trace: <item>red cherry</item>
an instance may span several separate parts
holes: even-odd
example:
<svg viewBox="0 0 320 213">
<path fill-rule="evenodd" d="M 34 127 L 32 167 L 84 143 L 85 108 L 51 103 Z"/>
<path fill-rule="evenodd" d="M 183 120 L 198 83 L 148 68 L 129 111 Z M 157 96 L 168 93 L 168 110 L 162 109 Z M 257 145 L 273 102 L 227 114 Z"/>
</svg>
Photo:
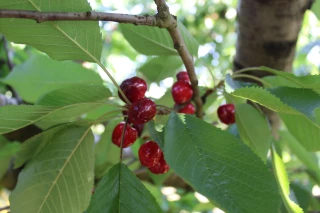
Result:
<svg viewBox="0 0 320 213">
<path fill-rule="evenodd" d="M 221 122 L 227 124 L 227 125 L 235 123 L 235 109 L 233 104 L 227 104 L 219 106 L 219 107 L 217 111 L 218 116 Z"/>
<path fill-rule="evenodd" d="M 153 117 L 156 115 L 156 104 L 151 100 L 147 98 L 144 98 L 132 103 L 131 107 L 129 109 L 128 114 L 128 118 L 132 124 L 137 125 L 145 123 L 146 123 L 154 118 Z"/>
<path fill-rule="evenodd" d="M 191 99 L 193 95 L 193 91 L 191 86 L 188 82 L 182 81 L 176 81 L 172 87 L 172 95 L 175 102 L 175 103 L 180 104 L 186 103 L 187 102 Z"/>
<path fill-rule="evenodd" d="M 131 145 L 135 142 L 138 137 L 138 135 L 137 130 L 133 128 L 129 125 L 126 126 L 125 136 L 124 134 L 123 148 L 125 148 Z M 122 122 L 116 126 L 113 131 L 112 136 L 112 142 L 119 147 L 120 147 L 121 143 L 122 134 L 124 127 L 125 123 L 123 122 Z"/>
<path fill-rule="evenodd" d="M 147 90 L 147 86 L 146 82 L 142 79 L 138 77 L 134 77 L 127 79 L 121 83 L 120 87 L 130 102 L 134 102 L 140 99 L 144 98 L 145 94 Z M 121 100 L 125 102 L 124 98 L 122 96 L 118 90 L 118 96 L 119 96 Z"/>
<path fill-rule="evenodd" d="M 138 137 L 140 137 L 142 133 L 144 128 L 144 124 L 141 124 L 137 125 L 133 125 L 132 127 L 136 129 L 138 133 Z"/>
<path fill-rule="evenodd" d="M 168 164 L 166 162 L 164 158 L 163 152 L 162 154 L 159 161 L 152 167 L 149 167 L 149 169 L 152 173 L 157 174 L 163 174 L 167 172 L 170 168 Z"/>
<path fill-rule="evenodd" d="M 191 103 L 186 104 L 183 108 L 182 108 L 178 111 L 179 113 L 190 114 L 194 114 L 195 112 L 195 108 L 193 104 Z"/>
<path fill-rule="evenodd" d="M 147 141 L 147 142 L 141 145 L 138 152 L 141 164 L 149 168 L 150 167 L 154 166 L 159 161 L 162 154 L 162 152 L 160 148 L 156 142 L 152 141 Z"/>
<path fill-rule="evenodd" d="M 178 81 L 183 81 L 190 82 L 190 80 L 187 72 L 186 71 L 182 71 L 176 74 L 176 76 Z"/>
</svg>

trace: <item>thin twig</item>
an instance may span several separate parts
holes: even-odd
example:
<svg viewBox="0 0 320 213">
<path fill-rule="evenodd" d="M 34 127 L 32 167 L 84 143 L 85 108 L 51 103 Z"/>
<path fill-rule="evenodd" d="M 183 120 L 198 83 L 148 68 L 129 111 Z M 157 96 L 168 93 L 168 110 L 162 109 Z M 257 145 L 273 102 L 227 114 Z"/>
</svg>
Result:
<svg viewBox="0 0 320 213">
<path fill-rule="evenodd" d="M 0 211 L 9 210 L 10 208 L 10 206 L 4 206 L 6 207 L 2 207 L 1 206 Z"/>
<path fill-rule="evenodd" d="M 128 123 L 128 119 L 125 119 L 125 122 L 124 127 L 122 133 L 120 145 L 120 163 L 122 163 L 123 157 L 123 145 L 126 133 L 126 131 Z"/>
<path fill-rule="evenodd" d="M 207 97 L 211 94 L 215 92 L 216 92 L 217 89 L 223 86 L 224 82 L 222 79 L 214 88 L 210 89 L 207 90 L 206 93 L 203 94 L 201 98 L 203 103 L 204 104 L 205 104 Z"/>
</svg>

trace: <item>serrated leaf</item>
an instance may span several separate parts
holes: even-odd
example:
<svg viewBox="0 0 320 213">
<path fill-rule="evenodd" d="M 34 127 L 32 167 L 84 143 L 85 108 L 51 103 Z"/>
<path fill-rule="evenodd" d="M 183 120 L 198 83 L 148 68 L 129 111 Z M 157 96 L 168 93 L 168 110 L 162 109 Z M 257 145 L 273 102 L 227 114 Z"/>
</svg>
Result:
<svg viewBox="0 0 320 213">
<path fill-rule="evenodd" d="M 153 120 L 151 121 L 149 121 L 147 125 L 148 125 L 148 130 L 151 137 L 156 143 L 157 141 L 157 143 L 162 150 L 164 147 L 164 130 L 163 128 L 161 132 L 156 130 L 155 123 Z"/>
<path fill-rule="evenodd" d="M 288 176 L 283 162 L 282 160 L 274 149 L 273 148 L 271 149 L 272 157 L 273 170 L 275 173 L 275 175 L 279 186 L 283 202 L 288 212 L 289 213 L 303 213 L 303 210 L 295 203 L 289 198 L 290 191 L 289 184 Z"/>
<path fill-rule="evenodd" d="M 16 106 L 5 106 L 0 108 L 0 134 L 11 132 L 15 130 L 29 125 L 37 122 L 41 127 L 46 128 L 50 127 L 50 126 L 62 123 L 72 122 L 76 120 L 81 118 L 81 115 L 94 109 L 97 107 L 104 105 L 104 103 L 100 103 L 80 103 L 61 107 L 45 106 L 22 105 Z"/>
<path fill-rule="evenodd" d="M 102 47 L 100 29 L 97 21 L 59 21 L 38 23 L 34 20 L 18 19 L 11 18 L 3 19 L 0 19 L 0 32 L 4 34 L 8 40 L 13 41 L 11 42 L 26 44 L 32 46 L 46 53 L 52 58 L 56 60 L 81 60 L 95 62 L 100 59 Z M 41 0 L 43 1 L 33 0 L 24 1 L 18 0 L 10 0 L 10 4 L 8 1 L 0 1 L 0 9 L 22 10 L 26 10 L 46 12 L 86 12 L 92 10 L 89 4 L 86 0 L 55 1 L 49 0 Z"/>
<path fill-rule="evenodd" d="M 59 126 L 46 131 L 40 133 L 40 134 L 36 135 L 25 141 L 21 144 L 21 148 L 19 152 L 18 151 L 17 156 L 14 163 L 14 167 L 16 168 L 20 167 L 35 156 L 40 153 L 41 150 L 56 136 L 57 132 L 58 132 L 65 129 L 70 127 L 67 125 L 62 125 L 64 126 Z"/>
<path fill-rule="evenodd" d="M 208 123 L 189 115 L 179 115 L 172 113 L 165 129 L 165 143 L 164 150 L 165 158 L 170 167 L 174 169 L 176 173 L 187 181 L 197 191 L 211 200 L 220 208 L 228 212 L 244 212 L 248 213 L 265 212 L 277 212 L 280 204 L 280 198 L 277 185 L 274 178 L 266 166 L 259 157 L 254 154 L 248 147 L 232 135 L 215 127 Z"/>
<path fill-rule="evenodd" d="M 264 81 L 266 82 L 273 87 L 290 87 L 301 88 L 301 86 L 296 84 L 295 83 L 280 76 L 267 76 L 263 78 L 263 82 Z"/>
<path fill-rule="evenodd" d="M 149 80 L 153 82 L 158 82 L 168 77 L 172 77 L 177 69 L 181 67 L 183 63 L 180 57 L 176 56 L 162 56 L 154 58 L 153 58 L 147 62 L 142 66 L 138 69 L 145 77 Z"/>
<path fill-rule="evenodd" d="M 11 142 L 7 140 L 4 136 L 0 135 L 0 181 L 4 175 L 7 171 L 9 167 L 12 157 L 16 155 L 16 153 L 20 150 L 20 146 L 21 144 L 17 142 Z"/>
<path fill-rule="evenodd" d="M 319 184 L 320 184 L 320 170 L 316 160 L 313 158 L 312 153 L 308 152 L 305 148 L 305 147 L 300 144 L 304 144 L 303 143 L 299 143 L 296 138 L 292 136 L 289 132 L 281 131 L 279 134 L 281 138 L 281 142 L 285 142 L 288 146 L 294 155 L 296 155 L 299 160 L 303 163 L 304 163 L 307 168 L 312 171 L 313 175 Z M 303 127 L 306 128 L 307 130 L 307 127 Z M 304 138 L 307 139 L 308 137 Z"/>
<path fill-rule="evenodd" d="M 88 213 L 113 213 L 117 212 L 126 213 L 126 212 L 153 213 L 162 212 L 159 207 L 155 200 L 155 199 L 135 175 L 122 163 L 117 163 L 119 164 L 114 165 L 98 184 L 98 185 L 92 198 L 88 211 Z"/>
<path fill-rule="evenodd" d="M 120 24 L 121 30 L 125 38 L 133 47 L 135 49 L 140 53 L 146 55 L 176 55 L 179 53 L 175 49 L 171 38 L 167 30 L 165 29 L 158 28 L 146 26 L 137 26 L 125 24 Z M 198 43 L 183 25 L 181 22 L 178 22 L 178 27 L 184 40 L 189 51 L 191 55 L 197 56 L 199 44 Z"/>
<path fill-rule="evenodd" d="M 105 86 L 101 85 L 94 85 L 80 84 L 78 85 L 77 85 L 66 87 L 61 88 L 48 93 L 38 100 L 36 104 L 38 105 L 49 106 L 64 106 L 72 104 L 88 102 L 100 102 L 108 100 L 106 99 L 112 96 L 111 92 Z"/>
<path fill-rule="evenodd" d="M 18 184 L 10 196 L 11 212 L 16 213 L 22 212 L 27 213 L 59 213 L 84 212 L 89 204 L 94 180 L 93 171 L 93 145 L 94 139 L 89 127 L 72 127 L 58 132 L 47 144 L 26 166 L 19 174 Z"/>
<path fill-rule="evenodd" d="M 64 62 L 58 62 L 51 59 L 46 56 L 38 55 L 33 56 L 24 63 L 15 67 L 11 73 L 4 79 L 2 81 L 7 84 L 15 88 L 15 89 L 24 100 L 29 102 L 34 103 L 41 97 L 45 94 L 54 90 L 61 88 L 78 84 L 87 84 L 102 85 L 103 82 L 100 76 L 96 73 L 94 71 L 83 68 L 80 64 L 68 61 Z"/>
<path fill-rule="evenodd" d="M 236 122 L 239 133 L 242 140 L 245 143 L 264 161 L 266 160 L 268 151 L 270 147 L 272 139 L 271 131 L 267 122 L 266 118 L 260 113 L 252 106 L 248 104 L 240 104 L 235 106 L 236 110 Z"/>
</svg>

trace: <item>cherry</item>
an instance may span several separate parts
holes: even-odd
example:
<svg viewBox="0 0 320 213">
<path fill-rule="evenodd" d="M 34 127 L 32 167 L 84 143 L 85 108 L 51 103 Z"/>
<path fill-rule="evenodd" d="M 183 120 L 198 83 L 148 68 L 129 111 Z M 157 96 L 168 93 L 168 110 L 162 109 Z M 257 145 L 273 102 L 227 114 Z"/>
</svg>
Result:
<svg viewBox="0 0 320 213">
<path fill-rule="evenodd" d="M 178 110 L 179 113 L 190 114 L 194 114 L 195 112 L 195 108 L 193 104 L 191 103 L 186 104 L 183 108 L 182 108 Z"/>
<path fill-rule="evenodd" d="M 134 102 L 140 99 L 144 98 L 145 94 L 147 90 L 147 86 L 146 82 L 142 79 L 138 77 L 134 77 L 127 79 L 121 83 L 120 87 L 130 102 Z M 118 96 L 119 96 L 121 100 L 125 102 L 125 100 L 122 96 L 118 90 Z"/>
<path fill-rule="evenodd" d="M 136 129 L 138 133 L 138 137 L 140 137 L 142 133 L 144 128 L 144 124 L 141 124 L 137 125 L 133 125 L 132 127 Z"/>
<path fill-rule="evenodd" d="M 224 104 L 226 105 L 222 105 L 217 109 L 217 113 L 219 118 L 221 122 L 227 124 L 227 125 L 235 123 L 235 109 L 233 104 Z"/>
<path fill-rule="evenodd" d="M 155 166 L 156 163 L 159 162 L 162 152 L 160 148 L 156 142 L 152 141 L 147 141 L 147 142 L 141 145 L 138 152 L 141 164 L 149 168 Z"/>
<path fill-rule="evenodd" d="M 153 117 L 156 115 L 156 105 L 152 100 L 147 98 L 144 98 L 132 103 L 131 107 L 129 109 L 128 114 L 128 118 L 132 124 L 137 125 L 145 123 L 146 123 L 154 118 Z"/>
<path fill-rule="evenodd" d="M 182 71 L 176 74 L 176 76 L 178 81 L 183 81 L 190 82 L 190 80 L 187 72 L 186 71 Z"/>
<path fill-rule="evenodd" d="M 168 164 L 166 162 L 164 158 L 163 152 L 158 162 L 152 167 L 149 167 L 149 169 L 152 173 L 157 174 L 163 174 L 167 172 L 170 168 Z"/>
<path fill-rule="evenodd" d="M 188 82 L 182 81 L 176 81 L 172 87 L 172 95 L 175 102 L 175 103 L 180 104 L 186 103 L 187 102 L 191 99 L 193 95 L 193 91 L 191 86 Z"/>
<path fill-rule="evenodd" d="M 126 126 L 126 127 L 123 144 L 123 148 L 125 148 L 131 145 L 135 142 L 138 137 L 138 133 L 136 129 L 133 128 L 129 125 Z M 114 129 L 112 135 L 112 142 L 119 147 L 120 147 L 121 144 L 122 134 L 125 124 L 124 122 L 120 122 Z"/>
</svg>

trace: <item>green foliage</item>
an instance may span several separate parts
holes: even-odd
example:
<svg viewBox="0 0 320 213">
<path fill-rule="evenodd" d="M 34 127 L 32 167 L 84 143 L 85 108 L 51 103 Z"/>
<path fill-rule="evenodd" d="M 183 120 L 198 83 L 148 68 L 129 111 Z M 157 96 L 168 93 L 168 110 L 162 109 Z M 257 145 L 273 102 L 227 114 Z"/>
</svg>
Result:
<svg viewBox="0 0 320 213">
<path fill-rule="evenodd" d="M 90 213 L 120 212 L 133 212 L 131 211 L 142 213 L 153 213 L 162 212 L 159 207 L 154 198 L 141 182 L 136 177 L 124 164 L 120 163 L 114 165 L 99 183 L 92 198 L 88 211 Z"/>
<path fill-rule="evenodd" d="M 34 20 L 16 19 L 2 19 L 0 21 L 0 32 L 4 34 L 9 40 L 18 43 L 27 44 L 36 48 L 43 52 L 47 53 L 50 57 L 56 60 L 72 60 L 99 61 L 102 48 L 101 36 L 98 21 L 92 21 L 88 22 L 84 21 L 61 21 L 38 23 Z M 53 11 L 56 12 L 86 12 L 91 10 L 89 3 L 85 0 L 55 1 L 46 0 L 42 1 L 36 0 L 23 1 L 17 0 L 11 0 L 9 5 L 6 1 L 0 1 L 0 9 L 16 9 L 47 12 Z"/>
<path fill-rule="evenodd" d="M 22 212 L 29 213 L 39 212 L 40 213 L 54 212 L 58 213 L 65 212 L 84 212 L 89 204 L 93 182 L 93 165 L 94 161 L 93 150 L 93 136 L 89 127 L 74 127 L 58 131 L 47 143 L 36 156 L 33 157 L 20 174 L 18 184 L 10 196 L 11 210 L 14 213 Z"/>
<path fill-rule="evenodd" d="M 164 131 L 166 130 L 162 129 L 162 131 L 158 131 L 155 126 L 155 122 L 154 121 L 150 121 L 149 123 L 148 121 L 148 130 L 152 138 L 156 143 L 157 141 L 157 143 L 162 150 L 164 147 L 164 134 L 165 136 Z"/>
<path fill-rule="evenodd" d="M 193 188 L 211 200 L 221 208 L 229 212 L 277 212 L 280 202 L 280 198 L 274 178 L 262 161 L 245 145 L 235 137 L 228 133 L 218 129 L 207 123 L 189 115 L 182 115 L 172 114 L 165 129 L 165 142 L 164 151 L 166 160 L 176 173 L 182 177 L 193 186 Z"/>
<path fill-rule="evenodd" d="M 268 151 L 270 147 L 272 139 L 271 131 L 269 127 L 268 123 L 265 117 L 252 106 L 248 104 L 240 104 L 235 106 L 236 114 L 236 122 L 239 133 L 242 140 L 245 143 L 264 161 L 266 161 Z"/>
<path fill-rule="evenodd" d="M 46 56 L 38 55 L 34 55 L 28 60 L 23 64 L 15 67 L 13 71 L 4 79 L 1 81 L 3 82 L 15 88 L 15 89 L 23 99 L 29 102 L 34 103 L 41 97 L 45 94 L 54 90 L 64 87 L 72 86 L 78 84 L 87 84 L 102 85 L 102 80 L 100 76 L 96 73 L 94 71 L 83 68 L 82 66 L 73 62 L 59 62 L 52 60 Z"/>
<path fill-rule="evenodd" d="M 282 160 L 274 149 L 272 147 L 272 158 L 273 168 L 275 172 L 276 179 L 281 190 L 280 190 L 283 201 L 288 213 L 303 213 L 303 210 L 295 203 L 291 200 L 290 201 L 289 194 L 290 193 L 289 182 L 288 177 L 283 163 Z"/>
<path fill-rule="evenodd" d="M 0 135 L 0 178 L 4 177 L 3 176 L 7 171 L 9 167 L 10 163 L 10 162 L 12 159 L 20 149 L 20 143 L 16 142 L 9 142 L 5 137 Z"/>
<path fill-rule="evenodd" d="M 318 1 L 314 1 L 316 2 L 313 2 L 311 9 L 320 21 L 320 2 Z"/>
<path fill-rule="evenodd" d="M 172 55 L 176 55 L 178 54 L 173 45 L 172 40 L 167 30 L 158 28 L 153 28 L 146 26 L 137 26 L 125 24 L 120 24 L 121 31 L 126 39 L 133 47 L 135 49 L 140 53 L 146 55 L 156 55 L 160 56 L 165 55 L 165 56 Z M 191 55 L 197 56 L 198 52 L 198 48 L 199 44 L 189 33 L 186 29 L 181 22 L 178 22 L 178 27 L 189 51 Z"/>
</svg>

